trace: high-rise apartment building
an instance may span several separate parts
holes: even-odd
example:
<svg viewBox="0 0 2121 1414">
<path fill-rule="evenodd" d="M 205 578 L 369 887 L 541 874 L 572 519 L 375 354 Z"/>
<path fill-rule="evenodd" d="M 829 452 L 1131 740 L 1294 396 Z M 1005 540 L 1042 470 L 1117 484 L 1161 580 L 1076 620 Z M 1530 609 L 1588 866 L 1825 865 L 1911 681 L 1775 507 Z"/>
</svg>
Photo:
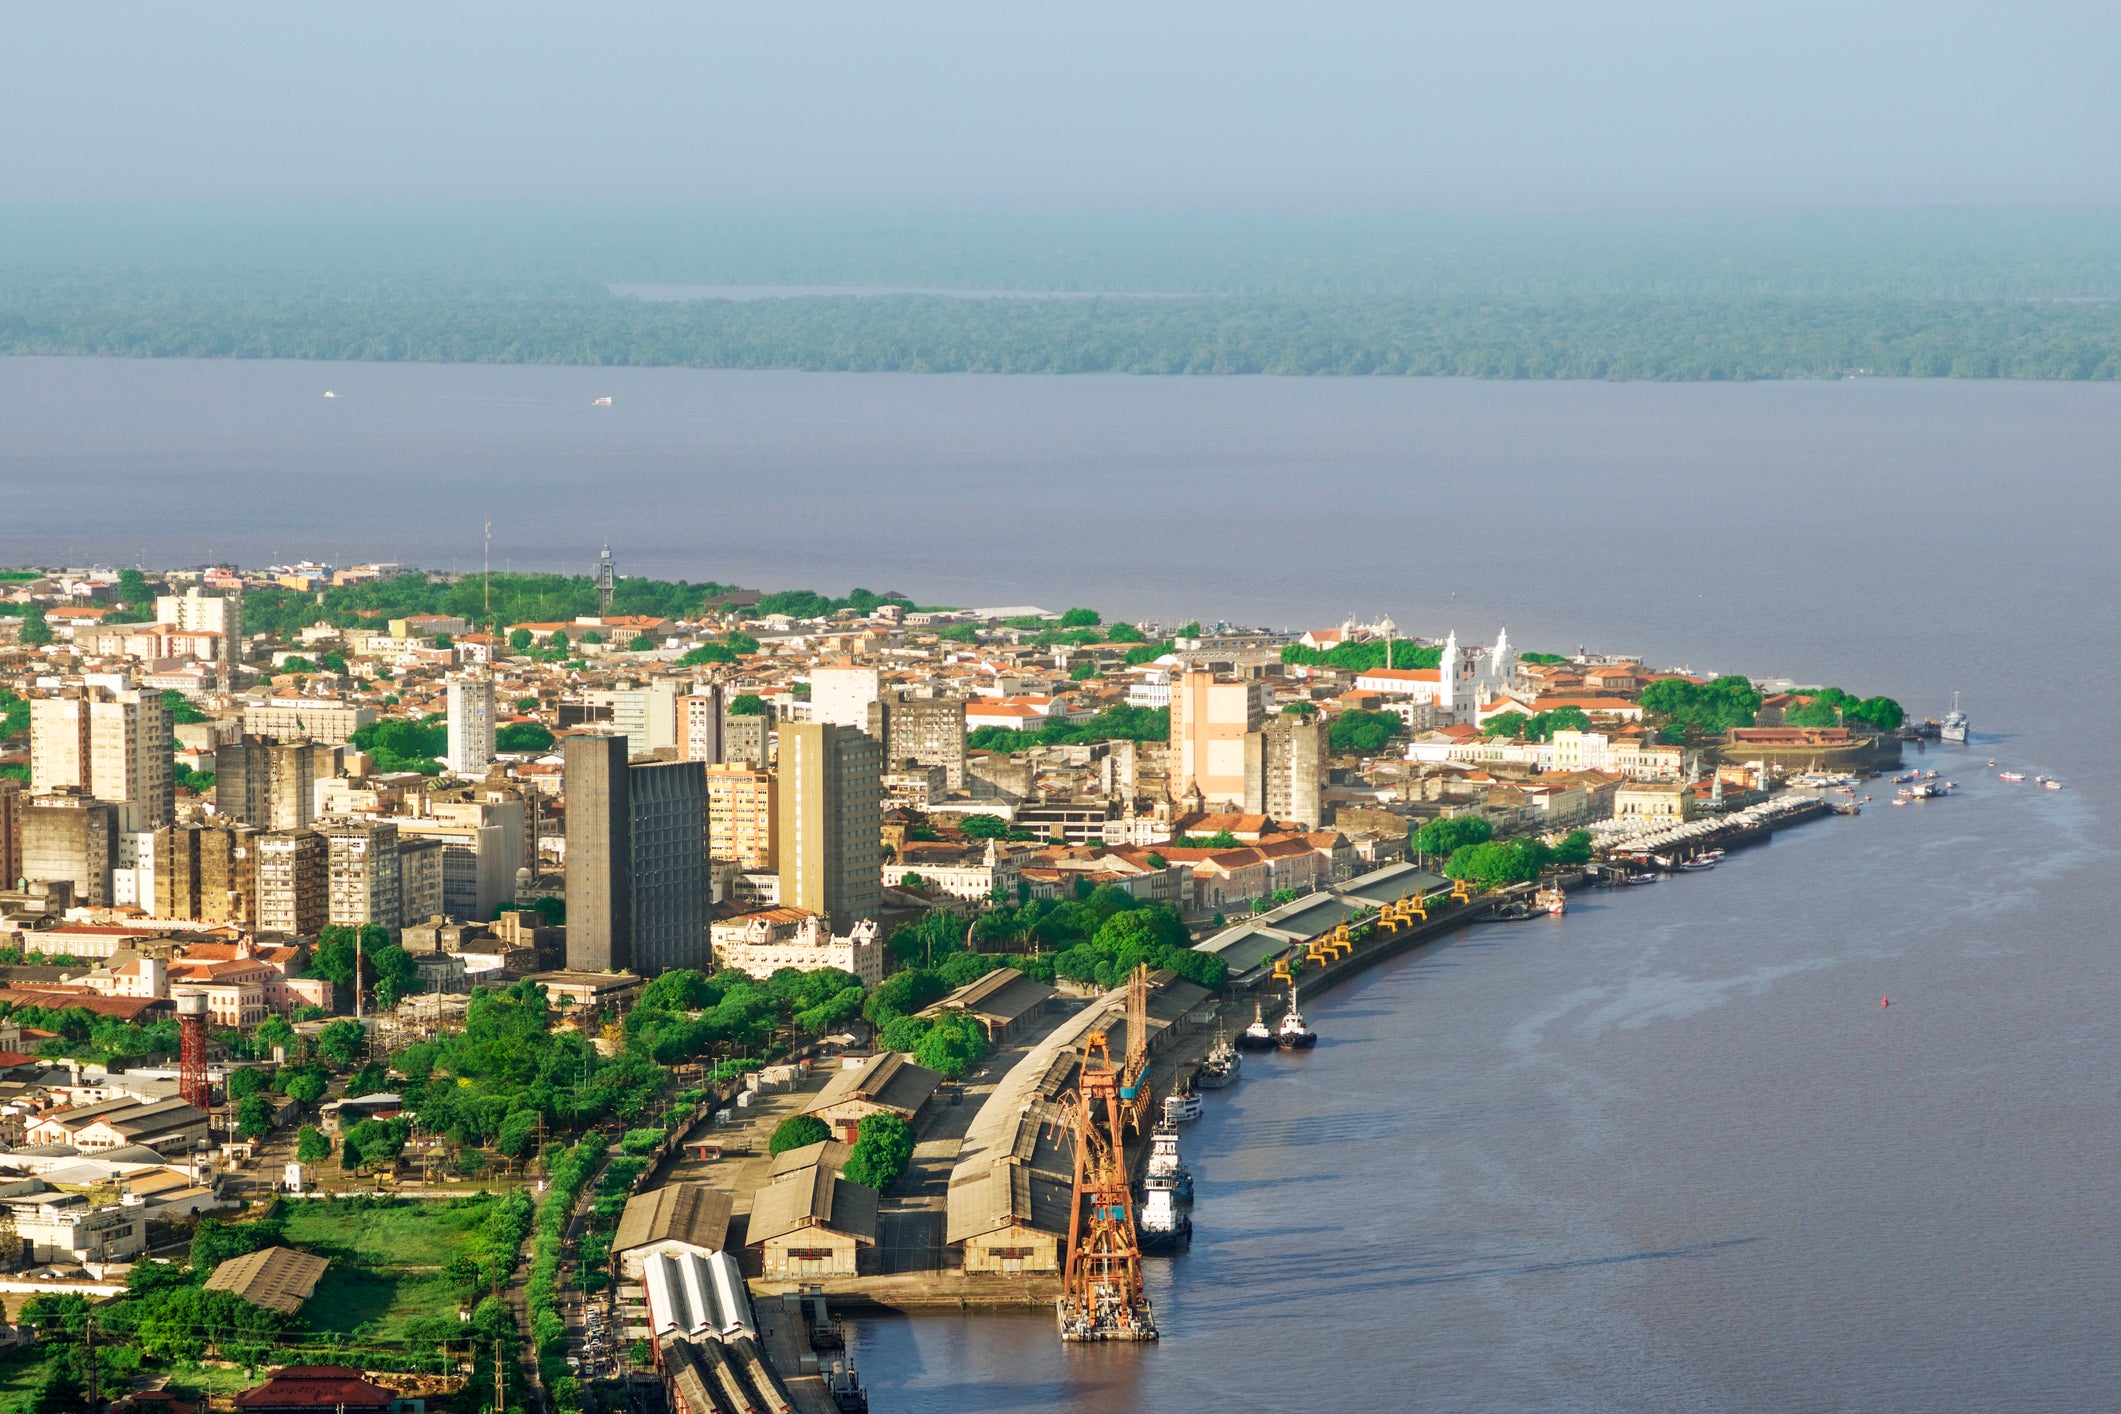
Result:
<svg viewBox="0 0 2121 1414">
<path fill-rule="evenodd" d="M 39 795 L 73 789 L 117 807 L 120 829 L 132 832 L 153 831 L 174 819 L 173 731 L 171 714 L 158 692 L 88 687 L 74 695 L 34 699 L 31 704 L 32 791 Z"/>
<path fill-rule="evenodd" d="M 298 697 L 277 697 L 246 702 L 242 717 L 244 733 L 284 740 L 305 738 L 324 745 L 344 745 L 356 731 L 378 720 L 377 708 L 333 699 Z"/>
<path fill-rule="evenodd" d="M 645 683 L 622 682 L 614 688 L 584 692 L 585 705 L 609 713 L 599 721 L 608 721 L 610 731 L 627 739 L 629 753 L 638 754 L 665 748 L 677 748 L 679 741 L 680 678 L 654 678 Z"/>
<path fill-rule="evenodd" d="M 1330 775 L 1329 725 L 1320 718 L 1281 714 L 1268 720 L 1264 729 L 1264 813 L 1277 822 L 1316 830 L 1323 821 L 1325 787 Z"/>
<path fill-rule="evenodd" d="M 188 633 L 210 633 L 220 635 L 219 661 L 229 665 L 237 664 L 242 658 L 241 595 L 215 593 L 194 586 L 181 595 L 159 595 L 156 601 L 157 620 Z"/>
<path fill-rule="evenodd" d="M 764 714 L 740 714 L 724 711 L 721 762 L 764 769 L 769 761 L 769 735 L 772 729 L 770 718 Z"/>
<path fill-rule="evenodd" d="M 357 927 L 372 924 L 386 928 L 394 935 L 403 927 L 402 884 L 397 828 L 393 821 L 331 821 L 319 827 L 327 846 L 326 897 L 327 921 L 332 924 Z"/>
<path fill-rule="evenodd" d="M 316 775 L 333 763 L 334 753 L 303 738 L 281 741 L 248 735 L 215 748 L 215 813 L 228 821 L 276 831 L 305 829 L 313 822 Z"/>
<path fill-rule="evenodd" d="M 10 777 L 0 777 L 0 888 L 15 889 L 24 879 L 22 848 L 22 819 L 28 795 L 20 781 Z"/>
<path fill-rule="evenodd" d="M 492 678 L 484 674 L 455 676 L 448 680 L 446 692 L 447 735 L 444 765 L 455 775 L 465 778 L 482 778 L 495 756 L 495 690 Z"/>
<path fill-rule="evenodd" d="M 869 709 L 880 697 L 880 675 L 876 668 L 843 664 L 817 667 L 811 671 L 810 721 L 866 730 L 869 724 Z"/>
<path fill-rule="evenodd" d="M 777 781 L 771 773 L 741 765 L 725 764 L 706 766 L 708 837 L 707 848 L 709 859 L 736 862 L 745 873 L 774 871 L 777 823 Z"/>
<path fill-rule="evenodd" d="M 91 907 L 113 906 L 113 875 L 117 866 L 117 843 L 121 826 L 119 806 L 95 799 L 77 788 L 64 788 L 49 794 L 30 797 L 22 818 L 22 872 L 30 882 L 71 882 L 76 903 Z"/>
<path fill-rule="evenodd" d="M 782 904 L 822 915 L 836 931 L 845 932 L 861 919 L 875 919 L 881 900 L 881 745 L 861 731 L 827 722 L 781 724 L 778 765 L 780 819 L 776 852 Z"/>
<path fill-rule="evenodd" d="M 445 861 L 446 845 L 440 839 L 411 837 L 401 834 L 397 844 L 399 867 L 400 915 L 405 924 L 423 923 L 445 912 Z"/>
<path fill-rule="evenodd" d="M 723 721 L 726 710 L 725 692 L 718 683 L 696 686 L 691 694 L 678 700 L 678 745 L 680 760 L 698 761 L 711 766 L 723 761 Z"/>
<path fill-rule="evenodd" d="M 1265 687 L 1259 682 L 1218 680 L 1212 672 L 1190 669 L 1172 680 L 1170 710 L 1170 787 L 1175 800 L 1185 805 L 1197 791 L 1204 809 L 1265 813 Z"/>
<path fill-rule="evenodd" d="M 525 863 L 525 802 L 508 789 L 486 788 L 470 801 L 426 801 L 421 817 L 395 817 L 402 847 L 412 839 L 432 839 L 442 846 L 442 900 L 439 911 L 462 921 L 491 919 L 497 906 L 514 898 L 516 871 Z"/>
<path fill-rule="evenodd" d="M 882 743 L 887 771 L 898 771 L 909 761 L 921 767 L 940 767 L 945 771 L 947 790 L 956 791 L 964 789 L 966 705 L 962 699 L 917 697 L 893 692 L 870 705 L 866 733 Z"/>
<path fill-rule="evenodd" d="M 153 848 L 153 910 L 155 917 L 250 926 L 255 925 L 257 852 L 254 846 L 259 832 L 245 826 L 174 824 L 155 832 Z"/>
<path fill-rule="evenodd" d="M 649 975 L 676 967 L 708 967 L 710 900 L 707 864 L 705 771 L 702 763 L 675 761 L 629 763 L 626 737 L 577 734 L 563 740 L 568 921 L 567 954 L 569 967 L 593 971 L 634 971 Z"/>
<path fill-rule="evenodd" d="M 324 837 L 312 829 L 261 834 L 252 841 L 256 884 L 256 926 L 259 931 L 313 936 L 328 919 L 328 846 Z"/>
</svg>

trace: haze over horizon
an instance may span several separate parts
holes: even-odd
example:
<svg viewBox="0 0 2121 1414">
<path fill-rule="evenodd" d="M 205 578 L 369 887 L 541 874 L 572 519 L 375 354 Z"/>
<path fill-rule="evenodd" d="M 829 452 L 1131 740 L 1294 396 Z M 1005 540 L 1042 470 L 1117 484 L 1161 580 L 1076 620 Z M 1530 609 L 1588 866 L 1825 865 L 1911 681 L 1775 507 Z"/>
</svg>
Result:
<svg viewBox="0 0 2121 1414">
<path fill-rule="evenodd" d="M 881 10 L 799 3 L 762 10 L 646 3 L 594 14 L 548 5 L 293 9 L 250 1 L 213 10 L 22 10 L 0 68 L 0 114 L 20 139 L 0 155 L 0 188 L 12 202 L 533 202 L 718 204 L 954 211 L 1310 211 L 1685 209 L 1940 205 L 2104 206 L 2121 202 L 2121 170 L 2107 148 L 2121 121 L 2121 9 L 2081 5 L 1793 4 L 1747 13 L 1661 2 L 1611 10 L 1544 2 L 1470 12 L 1428 4 L 1081 6 L 1039 14 L 958 3 Z"/>
</svg>

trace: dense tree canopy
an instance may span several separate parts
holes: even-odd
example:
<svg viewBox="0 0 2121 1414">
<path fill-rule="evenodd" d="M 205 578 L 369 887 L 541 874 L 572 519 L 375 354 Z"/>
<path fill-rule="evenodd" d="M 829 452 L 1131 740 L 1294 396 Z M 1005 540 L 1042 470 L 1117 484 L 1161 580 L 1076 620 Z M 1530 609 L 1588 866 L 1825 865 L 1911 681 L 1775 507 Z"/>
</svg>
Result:
<svg viewBox="0 0 2121 1414">
<path fill-rule="evenodd" d="M 1647 685 L 1640 697 L 1641 706 L 1671 726 L 1694 729 L 1706 734 L 1718 734 L 1733 727 L 1753 725 L 1763 697 L 1745 676 L 1726 676 L 1703 685 L 1680 678 L 1664 678 Z"/>
</svg>

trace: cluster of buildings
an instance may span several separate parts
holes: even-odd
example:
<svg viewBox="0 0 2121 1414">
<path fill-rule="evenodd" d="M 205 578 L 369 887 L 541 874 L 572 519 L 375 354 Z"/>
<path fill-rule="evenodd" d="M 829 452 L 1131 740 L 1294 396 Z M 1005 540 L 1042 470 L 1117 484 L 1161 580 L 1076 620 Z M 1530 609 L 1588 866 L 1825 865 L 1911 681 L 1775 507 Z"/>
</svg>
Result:
<svg viewBox="0 0 2121 1414">
<path fill-rule="evenodd" d="M 170 937 L 201 926 L 256 940 L 260 954 L 302 943 L 328 925 L 381 928 L 420 957 L 424 983 L 440 989 L 542 972 L 646 975 L 677 967 L 840 967 L 870 981 L 882 975 L 879 935 L 921 910 L 1116 886 L 1204 921 L 1262 898 L 1330 885 L 1403 857 L 1411 829 L 1439 814 L 1484 813 L 1503 829 L 1551 830 L 1627 812 L 1694 808 L 1701 763 L 1647 735 L 1638 695 L 1660 676 L 1627 659 L 1523 662 L 1503 635 L 1491 648 L 1404 641 L 1390 621 L 1285 635 L 1245 630 L 1057 633 L 1060 615 L 1032 607 L 921 614 L 896 601 L 807 621 L 757 613 L 755 595 L 729 595 L 691 620 L 614 615 L 486 627 L 436 614 L 281 634 L 244 633 L 243 592 L 256 584 L 324 586 L 399 573 L 396 566 L 295 566 L 166 575 L 149 622 L 109 623 L 114 576 L 62 571 L 3 591 L 47 605 L 50 644 L 0 643 L 0 682 L 28 701 L 27 781 L 0 780 L 0 925 L 22 936 L 92 922 Z M 402 719 L 438 735 L 431 766 L 361 749 L 363 728 Z M 1116 708 L 1168 710 L 1167 735 L 1078 740 L 1069 732 Z M 1399 718 L 1396 743 L 1367 755 L 1334 748 L 1334 723 L 1351 710 Z M 243 1022 L 311 1001 L 284 968 L 223 1011 Z M 1523 742 L 1483 730 L 1506 712 L 1534 717 L 1569 706 L 1585 714 L 1582 727 Z M 510 909 L 564 898 L 565 927 Z M 1327 666 L 1324 654 L 1367 643 L 1360 669 Z M 747 651 L 693 654 L 740 631 Z M 149 992 L 178 984 L 174 970 L 142 979 Z"/>
</svg>

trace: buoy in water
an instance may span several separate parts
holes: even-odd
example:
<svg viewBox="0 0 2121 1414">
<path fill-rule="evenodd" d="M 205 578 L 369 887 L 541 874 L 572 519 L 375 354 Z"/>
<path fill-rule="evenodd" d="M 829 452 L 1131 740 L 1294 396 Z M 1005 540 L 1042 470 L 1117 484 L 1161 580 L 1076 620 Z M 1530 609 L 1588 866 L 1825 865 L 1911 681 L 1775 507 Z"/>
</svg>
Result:
<svg viewBox="0 0 2121 1414">
<path fill-rule="evenodd" d="M 1881 998 L 1881 1007 L 1889 1007 L 1890 1003 L 1889 998 Z"/>
</svg>

